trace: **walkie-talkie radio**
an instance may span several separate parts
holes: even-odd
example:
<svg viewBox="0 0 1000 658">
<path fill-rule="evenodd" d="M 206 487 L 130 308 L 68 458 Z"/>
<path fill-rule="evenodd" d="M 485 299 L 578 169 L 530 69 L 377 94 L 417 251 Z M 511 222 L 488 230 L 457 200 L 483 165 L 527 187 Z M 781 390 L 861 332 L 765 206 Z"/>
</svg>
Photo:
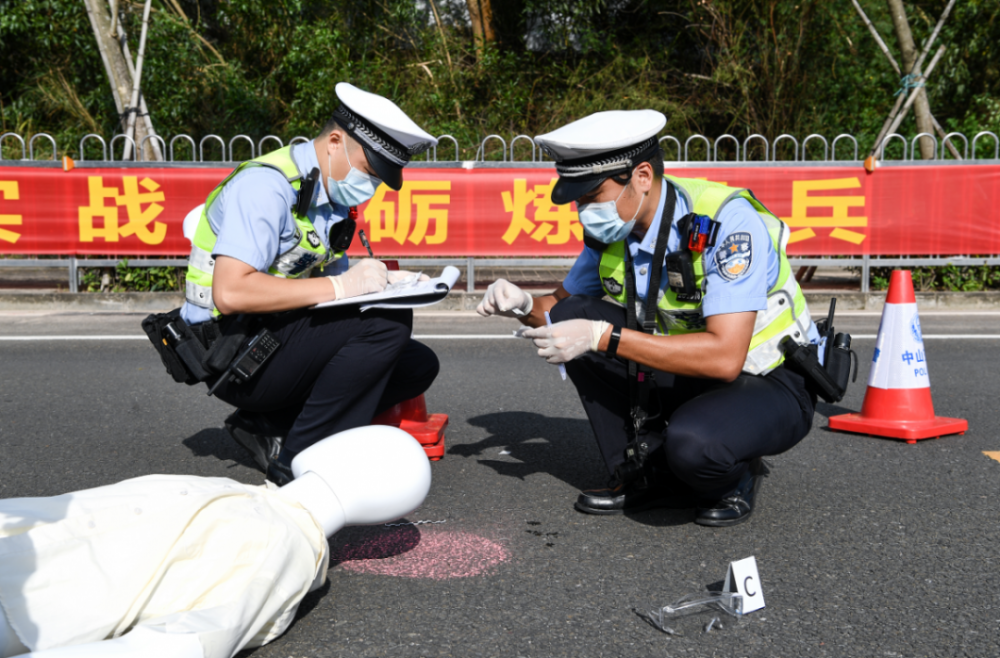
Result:
<svg viewBox="0 0 1000 658">
<path fill-rule="evenodd" d="M 252 378 L 257 371 L 273 354 L 281 346 L 278 340 L 268 329 L 263 329 L 249 341 L 246 346 L 222 374 L 213 386 L 208 390 L 209 397 L 226 381 L 242 382 Z"/>
</svg>

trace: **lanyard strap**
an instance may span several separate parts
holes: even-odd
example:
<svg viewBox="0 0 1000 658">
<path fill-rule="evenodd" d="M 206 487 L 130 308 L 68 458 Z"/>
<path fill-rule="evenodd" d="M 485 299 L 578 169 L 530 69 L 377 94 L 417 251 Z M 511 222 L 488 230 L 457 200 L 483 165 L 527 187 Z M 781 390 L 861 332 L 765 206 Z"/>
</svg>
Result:
<svg viewBox="0 0 1000 658">
<path fill-rule="evenodd" d="M 629 329 L 651 334 L 655 331 L 660 283 L 667 245 L 676 205 L 676 192 L 673 185 L 667 183 L 667 196 L 660 222 L 649 279 L 644 320 L 640 328 L 638 321 L 636 304 L 637 296 L 636 281 L 631 253 L 627 241 L 624 246 L 626 286 L 626 311 L 627 325 Z M 628 364 L 630 404 L 632 408 L 633 438 L 637 437 L 644 423 L 649 417 L 647 410 L 652 369 L 629 359 Z"/>
</svg>

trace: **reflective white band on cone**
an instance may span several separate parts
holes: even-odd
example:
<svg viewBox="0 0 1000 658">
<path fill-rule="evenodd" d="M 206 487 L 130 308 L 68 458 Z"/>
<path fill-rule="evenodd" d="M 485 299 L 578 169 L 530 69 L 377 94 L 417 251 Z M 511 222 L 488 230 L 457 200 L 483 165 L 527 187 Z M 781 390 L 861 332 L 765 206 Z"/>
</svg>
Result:
<svg viewBox="0 0 1000 658">
<path fill-rule="evenodd" d="M 917 304 L 885 304 L 868 380 L 868 386 L 883 389 L 906 389 L 930 387 L 926 358 L 917 309 Z"/>
</svg>

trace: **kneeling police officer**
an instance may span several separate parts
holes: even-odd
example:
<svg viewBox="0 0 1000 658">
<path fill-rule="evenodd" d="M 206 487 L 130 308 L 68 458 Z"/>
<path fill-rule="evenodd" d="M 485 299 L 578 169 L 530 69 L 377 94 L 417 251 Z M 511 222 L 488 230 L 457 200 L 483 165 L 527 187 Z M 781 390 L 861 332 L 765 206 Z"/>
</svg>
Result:
<svg viewBox="0 0 1000 658">
<path fill-rule="evenodd" d="M 551 195 L 555 204 L 577 203 L 586 246 L 561 286 L 550 295 L 534 298 L 502 278 L 491 284 L 479 309 L 480 314 L 516 317 L 534 329 L 525 332 L 549 363 L 564 363 L 584 406 L 611 477 L 608 488 L 581 492 L 575 506 L 582 512 L 606 515 L 662 507 L 696 507 L 696 524 L 725 527 L 745 521 L 752 512 L 764 469 L 760 457 L 788 451 L 809 432 L 816 400 L 800 375 L 783 366 L 782 340 L 805 344 L 820 339 L 785 255 L 789 229 L 747 191 L 701 180 L 664 176 L 662 152 L 655 137 L 667 121 L 659 111 L 599 112 L 535 139 L 555 161 L 559 178 Z M 546 328 L 546 310 L 555 324 Z"/>
<path fill-rule="evenodd" d="M 194 233 L 182 320 L 212 358 L 212 347 L 230 334 L 261 337 L 253 349 L 244 340 L 237 348 L 251 350 L 243 378 L 220 373 L 231 353 L 205 379 L 219 398 L 239 408 L 225 421 L 228 430 L 278 485 L 290 478 L 289 464 L 295 455 L 327 436 L 371 423 L 373 417 L 393 405 L 426 392 L 438 373 L 438 359 L 430 349 L 412 339 L 412 311 L 377 309 L 360 312 L 357 305 L 309 309 L 322 302 L 376 292 L 410 273 L 388 270 L 382 262 L 367 257 L 350 266 L 344 253 L 354 235 L 356 206 L 370 199 L 382 182 L 395 191 L 402 187 L 402 169 L 412 157 L 437 143 L 391 101 L 341 82 L 335 89 L 341 104 L 315 140 L 286 147 L 242 164 L 209 195 Z"/>
</svg>

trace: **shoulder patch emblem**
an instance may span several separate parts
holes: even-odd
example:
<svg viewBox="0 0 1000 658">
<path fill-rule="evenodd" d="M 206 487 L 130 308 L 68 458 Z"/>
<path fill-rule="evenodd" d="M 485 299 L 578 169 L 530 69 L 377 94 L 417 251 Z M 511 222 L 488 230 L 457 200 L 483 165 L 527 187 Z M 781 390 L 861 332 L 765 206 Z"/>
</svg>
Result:
<svg viewBox="0 0 1000 658">
<path fill-rule="evenodd" d="M 315 231 L 309 231 L 306 236 L 307 239 L 310 245 L 315 248 L 320 247 L 321 241 L 318 235 Z"/>
<path fill-rule="evenodd" d="M 609 294 L 614 295 L 620 295 L 623 290 L 623 286 L 617 281 L 611 277 L 607 277 L 602 279 L 605 288 Z"/>
<path fill-rule="evenodd" d="M 733 281 L 747 274 L 751 266 L 753 258 L 752 235 L 748 232 L 736 232 L 727 236 L 716 248 L 714 258 L 720 275 L 727 281 Z"/>
</svg>

